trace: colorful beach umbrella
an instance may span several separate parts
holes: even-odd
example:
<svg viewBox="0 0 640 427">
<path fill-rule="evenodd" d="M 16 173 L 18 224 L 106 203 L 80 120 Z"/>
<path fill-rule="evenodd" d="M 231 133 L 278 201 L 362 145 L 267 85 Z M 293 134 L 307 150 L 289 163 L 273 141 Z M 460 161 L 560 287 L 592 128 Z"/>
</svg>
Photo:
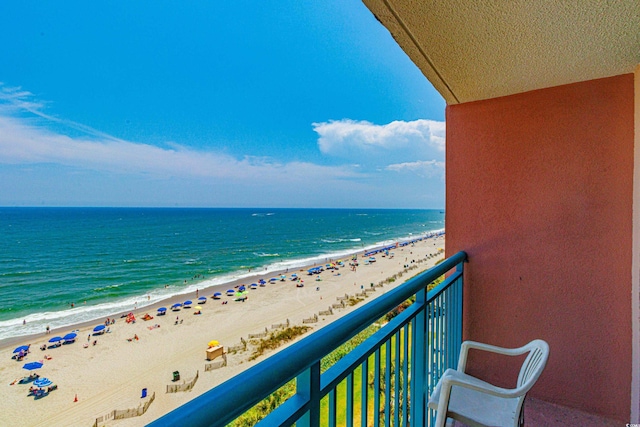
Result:
<svg viewBox="0 0 640 427">
<path fill-rule="evenodd" d="M 210 347 L 218 346 L 219 345 L 219 341 L 217 340 L 213 340 L 209 342 L 208 345 Z"/>
<path fill-rule="evenodd" d="M 43 365 L 43 363 L 39 362 L 29 362 L 24 365 L 23 368 L 29 370 L 33 370 L 41 368 Z"/>
<path fill-rule="evenodd" d="M 23 352 L 27 352 L 29 350 L 29 346 L 28 346 L 24 345 L 26 346 L 21 346 L 16 348 L 13 352 L 14 353 Z"/>
<path fill-rule="evenodd" d="M 34 386 L 40 388 L 49 386 L 53 384 L 53 382 L 47 378 L 42 377 L 37 379 L 33 382 Z"/>
</svg>

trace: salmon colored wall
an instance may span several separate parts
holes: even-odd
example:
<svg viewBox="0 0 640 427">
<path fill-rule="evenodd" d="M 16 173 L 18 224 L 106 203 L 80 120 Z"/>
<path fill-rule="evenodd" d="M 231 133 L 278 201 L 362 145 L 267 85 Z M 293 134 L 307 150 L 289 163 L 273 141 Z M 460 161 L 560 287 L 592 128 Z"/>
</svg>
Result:
<svg viewBox="0 0 640 427">
<path fill-rule="evenodd" d="M 634 143 L 634 75 L 630 74 L 447 107 L 446 198 L 446 250 L 449 255 L 463 249 L 470 257 L 465 269 L 464 338 L 515 348 L 535 338 L 545 339 L 550 344 L 550 358 L 544 373 L 530 394 L 541 399 L 629 422 L 631 371 L 631 335 L 632 196 Z M 509 365 L 501 364 L 487 369 L 476 356 L 470 363 L 475 372 L 501 384 L 514 386 L 515 376 L 507 373 Z M 497 360 L 483 360 L 488 364 Z"/>
</svg>

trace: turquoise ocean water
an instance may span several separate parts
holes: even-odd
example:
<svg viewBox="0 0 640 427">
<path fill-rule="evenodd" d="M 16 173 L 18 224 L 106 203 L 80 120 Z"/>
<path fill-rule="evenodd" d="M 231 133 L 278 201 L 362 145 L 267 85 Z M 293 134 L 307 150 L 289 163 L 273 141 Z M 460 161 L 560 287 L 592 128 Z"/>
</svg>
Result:
<svg viewBox="0 0 640 427">
<path fill-rule="evenodd" d="M 43 332 L 46 325 L 56 328 L 105 317 L 114 313 L 154 303 L 175 295 L 192 293 L 207 286 L 219 285 L 260 272 L 265 273 L 322 262 L 327 258 L 338 258 L 350 252 L 371 248 L 444 230 L 444 212 L 437 210 L 265 209 L 170 209 L 126 208 L 0 208 L 0 339 Z"/>
</svg>

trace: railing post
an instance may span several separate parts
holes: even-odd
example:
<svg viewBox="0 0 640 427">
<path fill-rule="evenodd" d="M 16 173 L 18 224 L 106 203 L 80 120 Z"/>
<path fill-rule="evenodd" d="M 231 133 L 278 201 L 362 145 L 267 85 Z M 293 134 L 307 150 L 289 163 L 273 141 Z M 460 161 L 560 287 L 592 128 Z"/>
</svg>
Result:
<svg viewBox="0 0 640 427">
<path fill-rule="evenodd" d="M 426 327 L 427 293 L 426 288 L 416 292 L 416 304 L 420 304 L 423 308 L 415 318 L 414 349 L 414 354 L 412 358 L 412 372 L 411 376 L 413 392 L 411 395 L 411 411 L 413 416 L 410 424 L 414 427 L 421 427 L 425 425 L 425 407 L 427 395 L 427 386 L 426 382 L 427 376 L 427 359 L 426 355 L 427 343 L 427 336 L 428 332 Z"/>
<path fill-rule="evenodd" d="M 318 361 L 312 365 L 307 369 L 297 376 L 296 383 L 296 394 L 300 396 L 309 402 L 309 410 L 297 421 L 296 426 L 301 427 L 319 427 L 320 413 L 320 362 Z"/>
</svg>

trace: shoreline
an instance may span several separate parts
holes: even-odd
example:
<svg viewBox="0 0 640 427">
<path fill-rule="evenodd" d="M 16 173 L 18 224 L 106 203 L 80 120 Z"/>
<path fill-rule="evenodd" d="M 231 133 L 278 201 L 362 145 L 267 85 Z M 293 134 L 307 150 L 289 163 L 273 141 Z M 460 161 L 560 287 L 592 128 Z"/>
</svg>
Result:
<svg viewBox="0 0 640 427">
<path fill-rule="evenodd" d="M 75 322 L 65 326 L 50 328 L 50 336 L 62 335 L 76 329 L 85 329 L 98 324 L 107 317 L 118 319 L 131 312 L 135 314 L 147 311 L 154 311 L 150 315 L 155 315 L 158 308 L 166 306 L 169 312 L 169 308 L 172 304 L 181 303 L 189 299 L 197 299 L 197 297 L 191 297 L 191 290 L 183 293 L 178 293 L 159 300 L 147 305 L 143 304 L 138 308 L 116 311 L 104 316 L 99 316 L 91 320 Z M 239 277 L 219 284 L 205 285 L 208 278 L 199 283 L 205 286 L 197 289 L 202 293 L 198 296 L 206 296 L 210 301 L 212 292 L 224 292 L 230 288 L 234 288 L 242 284 L 256 283 L 261 278 L 271 277 L 289 273 L 292 268 L 277 270 L 269 270 L 266 266 L 265 271 L 243 274 Z M 35 340 L 46 335 L 46 331 L 26 334 L 0 339 L 0 351 L 8 347 L 17 346 L 29 340 Z M 350 258 L 355 255 L 364 257 L 365 253 L 382 248 L 388 244 L 380 243 L 356 250 L 349 250 L 341 251 L 337 258 Z M 444 237 L 444 231 L 435 231 L 416 237 L 420 241 L 441 236 Z M 305 276 L 308 269 L 315 267 L 319 262 L 311 264 L 303 264 L 297 268 L 297 273 L 303 272 Z M 327 262 L 332 262 L 333 258 L 325 257 L 322 265 Z M 321 256 L 311 258 L 321 259 Z M 397 239 L 398 242 L 407 240 Z M 193 287 L 198 283 L 189 285 Z"/>
<path fill-rule="evenodd" d="M 359 292 L 370 283 L 377 283 L 407 270 L 407 266 L 417 262 L 402 278 L 376 289 L 361 304 L 336 309 L 332 315 L 320 315 L 307 334 L 312 333 L 399 285 L 412 276 L 432 266 L 443 257 L 444 235 L 426 238 L 411 245 L 393 249 L 394 257 L 376 256 L 377 262 L 364 265 L 362 254 L 370 249 L 356 251 L 360 263 L 355 272 L 348 267 L 350 255 L 341 256 L 346 264 L 336 273 L 325 271 L 318 282 L 305 271 L 312 266 L 288 269 L 286 282 L 278 281 L 248 292 L 247 302 L 234 301 L 235 297 L 221 297 L 227 304 L 211 299 L 212 293 L 242 284 L 249 284 L 262 277 L 266 280 L 286 272 L 262 272 L 227 283 L 199 289 L 198 295 L 207 297 L 207 303 L 202 305 L 202 316 L 193 315 L 193 309 L 184 309 L 177 313 L 170 311 L 164 316 L 157 316 L 157 308 L 194 298 L 195 293 L 177 296 L 134 310 L 137 320 L 134 324 L 128 324 L 119 316 L 130 311 L 115 313 L 116 324 L 110 325 L 111 333 L 89 338 L 97 341 L 97 345 L 84 347 L 86 335 L 101 321 L 91 321 L 51 331 L 50 336 L 45 333 L 8 339 L 0 344 L 3 356 L 0 360 L 0 373 L 6 397 L 1 404 L 0 424 L 19 418 L 29 425 L 66 425 L 70 422 L 89 425 L 115 410 L 132 408 L 149 401 L 149 397 L 141 398 L 140 390 L 144 388 L 156 398 L 143 416 L 120 420 L 106 420 L 98 425 L 119 426 L 136 426 L 150 422 L 284 348 L 287 344 L 250 362 L 248 351 L 228 355 L 228 366 L 205 373 L 205 351 L 209 340 L 216 339 L 226 348 L 239 344 L 243 337 L 268 330 L 275 324 L 290 321 L 293 327 L 327 309 L 338 297 Z M 21 368 L 24 363 L 40 360 L 45 355 L 51 356 L 36 373 L 51 379 L 59 388 L 39 401 L 27 396 L 28 385 L 11 383 L 29 372 Z M 77 343 L 41 351 L 37 348 L 51 336 L 60 335 L 76 329 L 80 330 Z M 198 373 L 199 377 L 191 392 L 165 393 L 166 386 L 171 384 L 171 373 L 178 370 L 187 382 Z M 21 363 L 10 359 L 14 346 L 32 343 L 30 354 Z M 305 287 L 296 287 L 290 277 L 294 272 L 304 280 Z M 155 318 L 146 323 L 140 317 L 147 312 Z M 182 321 L 175 325 L 176 315 Z M 135 334 L 140 340 L 131 340 Z"/>
</svg>

